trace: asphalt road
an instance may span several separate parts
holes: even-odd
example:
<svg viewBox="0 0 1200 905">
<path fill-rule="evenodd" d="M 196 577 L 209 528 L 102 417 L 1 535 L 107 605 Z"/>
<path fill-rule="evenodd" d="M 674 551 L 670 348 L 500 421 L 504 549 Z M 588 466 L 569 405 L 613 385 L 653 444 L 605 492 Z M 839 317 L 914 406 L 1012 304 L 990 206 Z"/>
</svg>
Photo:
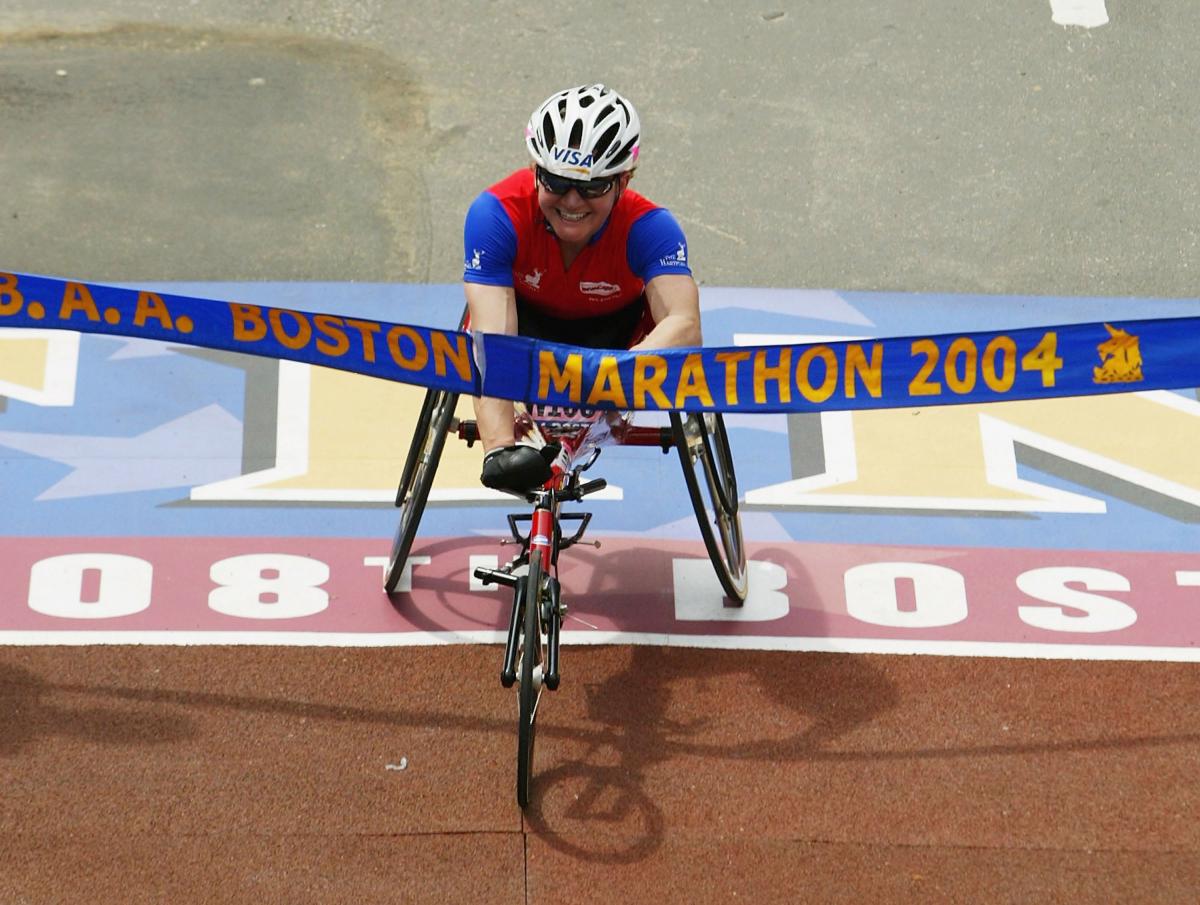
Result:
<svg viewBox="0 0 1200 905">
<path fill-rule="evenodd" d="M 688 230 L 696 274 L 708 285 L 1067 295 L 1193 296 L 1200 263 L 1196 224 L 1200 187 L 1193 162 L 1200 9 L 1189 0 L 1109 4 L 1110 24 L 1091 30 L 1053 25 L 1048 0 L 1001 4 L 934 3 L 915 0 L 743 3 L 432 2 L 229 0 L 206 2 L 8 0 L 0 18 L 0 267 L 98 280 L 327 280 L 453 282 L 461 275 L 461 214 L 477 191 L 526 160 L 520 132 L 532 106 L 562 86 L 602 79 L 635 100 L 645 125 L 644 161 L 634 185 L 675 211 Z"/>
</svg>

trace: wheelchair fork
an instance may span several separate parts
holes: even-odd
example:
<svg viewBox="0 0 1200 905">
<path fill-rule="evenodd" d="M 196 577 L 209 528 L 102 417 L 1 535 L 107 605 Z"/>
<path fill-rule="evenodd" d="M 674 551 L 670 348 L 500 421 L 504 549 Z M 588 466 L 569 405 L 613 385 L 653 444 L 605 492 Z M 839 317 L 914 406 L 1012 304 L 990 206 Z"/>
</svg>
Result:
<svg viewBox="0 0 1200 905">
<path fill-rule="evenodd" d="M 560 681 L 559 662 L 561 620 L 563 611 L 560 582 L 551 572 L 555 558 L 555 527 L 552 508 L 539 505 L 533 512 L 530 533 L 527 538 L 523 538 L 524 558 L 539 557 L 546 583 L 546 593 L 543 597 L 542 611 L 538 615 L 540 624 L 546 633 L 546 660 L 543 681 L 548 689 L 557 690 Z M 506 638 L 506 643 L 500 678 L 502 685 L 507 688 L 514 686 L 517 676 L 517 659 L 524 609 L 537 599 L 536 589 L 531 591 L 525 577 L 515 576 L 509 571 L 477 567 L 473 574 L 485 584 L 497 583 L 513 589 L 513 600 Z M 519 537 L 514 525 L 513 535 Z M 516 520 L 510 515 L 510 525 Z"/>
</svg>

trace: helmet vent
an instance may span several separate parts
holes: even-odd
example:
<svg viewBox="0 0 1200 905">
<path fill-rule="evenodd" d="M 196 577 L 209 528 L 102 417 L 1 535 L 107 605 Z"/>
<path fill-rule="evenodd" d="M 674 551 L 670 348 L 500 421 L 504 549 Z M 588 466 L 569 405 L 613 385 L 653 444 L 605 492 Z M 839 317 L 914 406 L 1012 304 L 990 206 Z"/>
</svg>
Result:
<svg viewBox="0 0 1200 905">
<path fill-rule="evenodd" d="M 635 135 L 615 154 L 611 157 L 610 165 L 617 166 L 624 162 L 630 154 L 633 147 L 637 145 L 640 136 Z"/>
<path fill-rule="evenodd" d="M 577 120 L 572 126 L 568 143 L 568 147 L 579 149 L 583 133 L 583 123 Z"/>
<path fill-rule="evenodd" d="M 597 157 L 602 157 L 610 147 L 620 131 L 620 124 L 614 122 L 602 135 L 596 142 L 593 149 L 593 154 Z"/>
</svg>

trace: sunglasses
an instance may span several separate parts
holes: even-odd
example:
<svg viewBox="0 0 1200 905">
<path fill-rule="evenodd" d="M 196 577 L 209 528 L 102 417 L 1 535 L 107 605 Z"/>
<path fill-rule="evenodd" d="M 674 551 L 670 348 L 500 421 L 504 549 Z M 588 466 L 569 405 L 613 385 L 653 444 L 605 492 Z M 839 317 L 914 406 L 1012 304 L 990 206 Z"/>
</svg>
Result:
<svg viewBox="0 0 1200 905">
<path fill-rule="evenodd" d="M 554 195 L 563 195 L 573 189 L 584 199 L 594 199 L 606 195 L 613 187 L 619 175 L 589 180 L 577 180 L 559 176 L 550 172 L 539 166 L 537 170 L 537 179 L 547 192 Z"/>
</svg>

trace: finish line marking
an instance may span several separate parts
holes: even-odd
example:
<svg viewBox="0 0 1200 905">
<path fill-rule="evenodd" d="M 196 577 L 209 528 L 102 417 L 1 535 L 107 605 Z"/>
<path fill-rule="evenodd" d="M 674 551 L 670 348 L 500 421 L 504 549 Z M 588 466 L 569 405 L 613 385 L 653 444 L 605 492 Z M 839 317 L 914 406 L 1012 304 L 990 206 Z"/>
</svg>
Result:
<svg viewBox="0 0 1200 905">
<path fill-rule="evenodd" d="M 631 645 L 709 649 L 795 652 L 1065 660 L 1200 662 L 1200 648 L 1144 647 L 1121 645 L 1049 644 L 990 642 L 946 642 L 843 638 L 797 638 L 762 636 L 684 635 L 646 633 L 563 630 L 562 641 L 568 646 Z M 82 646 L 105 645 L 336 647 L 351 648 L 421 647 L 476 644 L 499 645 L 505 642 L 503 631 L 407 632 L 383 634 L 302 632 L 112 632 L 90 631 L 38 632 L 0 631 L 0 646 Z"/>
</svg>

